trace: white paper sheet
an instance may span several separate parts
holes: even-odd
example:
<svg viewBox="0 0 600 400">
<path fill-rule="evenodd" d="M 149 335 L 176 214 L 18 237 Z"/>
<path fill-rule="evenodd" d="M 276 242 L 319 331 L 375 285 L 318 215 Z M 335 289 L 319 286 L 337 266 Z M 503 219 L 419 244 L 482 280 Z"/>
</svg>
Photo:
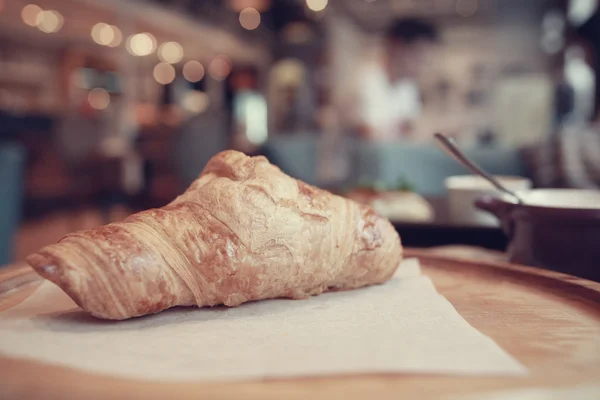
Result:
<svg viewBox="0 0 600 400">
<path fill-rule="evenodd" d="M 526 369 L 492 340 L 469 325 L 445 298 L 438 294 L 429 278 L 421 274 L 417 260 L 405 260 L 394 278 L 385 284 L 346 292 L 328 293 L 305 300 L 272 300 L 246 304 L 236 308 L 177 308 L 155 315 L 119 322 L 98 320 L 85 314 L 61 291 L 49 282 L 43 283 L 30 298 L 13 309 L 0 313 L 0 353 L 112 375 L 132 378 L 175 381 L 188 380 L 229 380 L 258 378 L 373 373 L 426 373 L 488 375 L 518 375 L 527 373 Z"/>
</svg>

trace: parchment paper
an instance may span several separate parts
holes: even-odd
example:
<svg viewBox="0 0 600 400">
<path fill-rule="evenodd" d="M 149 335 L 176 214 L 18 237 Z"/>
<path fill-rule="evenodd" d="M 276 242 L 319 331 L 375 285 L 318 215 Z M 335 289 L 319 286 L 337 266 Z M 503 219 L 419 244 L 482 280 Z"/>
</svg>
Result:
<svg viewBox="0 0 600 400">
<path fill-rule="evenodd" d="M 130 378 L 176 381 L 187 380 L 232 380 L 257 378 L 374 373 L 421 373 L 487 375 L 518 375 L 527 373 L 526 369 L 492 340 L 469 325 L 445 298 L 438 294 L 429 278 L 421 274 L 417 260 L 405 260 L 394 278 L 385 284 L 346 292 L 328 293 L 305 300 L 272 300 L 246 304 L 236 308 L 177 308 L 154 315 L 119 322 L 98 320 L 82 312 L 59 288 L 45 281 L 30 298 L 19 305 L 0 314 L 0 352 L 6 355 L 83 369 L 88 371 Z"/>
</svg>

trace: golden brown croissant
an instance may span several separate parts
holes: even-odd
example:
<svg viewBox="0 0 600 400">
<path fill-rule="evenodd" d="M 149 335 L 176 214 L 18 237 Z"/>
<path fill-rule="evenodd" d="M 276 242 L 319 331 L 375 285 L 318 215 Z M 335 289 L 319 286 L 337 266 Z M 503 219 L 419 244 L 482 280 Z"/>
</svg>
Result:
<svg viewBox="0 0 600 400">
<path fill-rule="evenodd" d="M 248 301 L 271 298 L 304 298 L 330 290 L 343 290 L 384 282 L 392 276 L 401 259 L 402 249 L 398 235 L 391 224 L 367 207 L 308 185 L 286 175 L 262 157 L 249 157 L 236 151 L 225 151 L 213 157 L 198 178 L 187 191 L 165 207 L 135 214 L 120 222 L 72 234 L 28 257 L 27 261 L 43 277 L 57 284 L 83 309 L 100 318 L 122 319 L 158 312 L 177 305 L 202 307 L 223 304 L 234 307 Z"/>
</svg>

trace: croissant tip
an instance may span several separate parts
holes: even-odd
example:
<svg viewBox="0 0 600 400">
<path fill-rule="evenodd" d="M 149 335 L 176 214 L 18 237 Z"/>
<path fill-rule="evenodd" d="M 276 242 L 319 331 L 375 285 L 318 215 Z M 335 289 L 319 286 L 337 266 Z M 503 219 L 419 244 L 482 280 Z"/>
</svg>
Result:
<svg viewBox="0 0 600 400">
<path fill-rule="evenodd" d="M 29 255 L 26 259 L 26 261 L 34 270 L 38 275 L 60 287 L 76 304 L 82 308 L 84 308 L 80 291 L 76 277 L 68 273 L 65 273 L 65 270 L 58 261 L 51 256 L 45 254 L 42 252 Z"/>
<path fill-rule="evenodd" d="M 38 253 L 34 253 L 26 258 L 27 263 L 40 275 L 45 278 L 52 280 L 51 278 L 56 276 L 58 274 L 59 270 L 58 266 L 49 259 L 49 258 Z"/>
</svg>

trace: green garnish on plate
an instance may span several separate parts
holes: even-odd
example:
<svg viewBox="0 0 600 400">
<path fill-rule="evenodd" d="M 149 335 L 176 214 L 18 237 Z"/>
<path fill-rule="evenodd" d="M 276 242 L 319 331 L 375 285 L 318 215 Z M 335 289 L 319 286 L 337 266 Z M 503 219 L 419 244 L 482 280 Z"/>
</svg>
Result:
<svg viewBox="0 0 600 400">
<path fill-rule="evenodd" d="M 380 180 L 369 182 L 371 181 L 365 181 L 361 182 L 352 189 L 354 190 L 371 190 L 375 192 L 398 191 L 406 191 L 411 192 L 415 191 L 414 185 L 413 185 L 404 178 L 401 177 L 391 184 L 385 182 Z"/>
</svg>

